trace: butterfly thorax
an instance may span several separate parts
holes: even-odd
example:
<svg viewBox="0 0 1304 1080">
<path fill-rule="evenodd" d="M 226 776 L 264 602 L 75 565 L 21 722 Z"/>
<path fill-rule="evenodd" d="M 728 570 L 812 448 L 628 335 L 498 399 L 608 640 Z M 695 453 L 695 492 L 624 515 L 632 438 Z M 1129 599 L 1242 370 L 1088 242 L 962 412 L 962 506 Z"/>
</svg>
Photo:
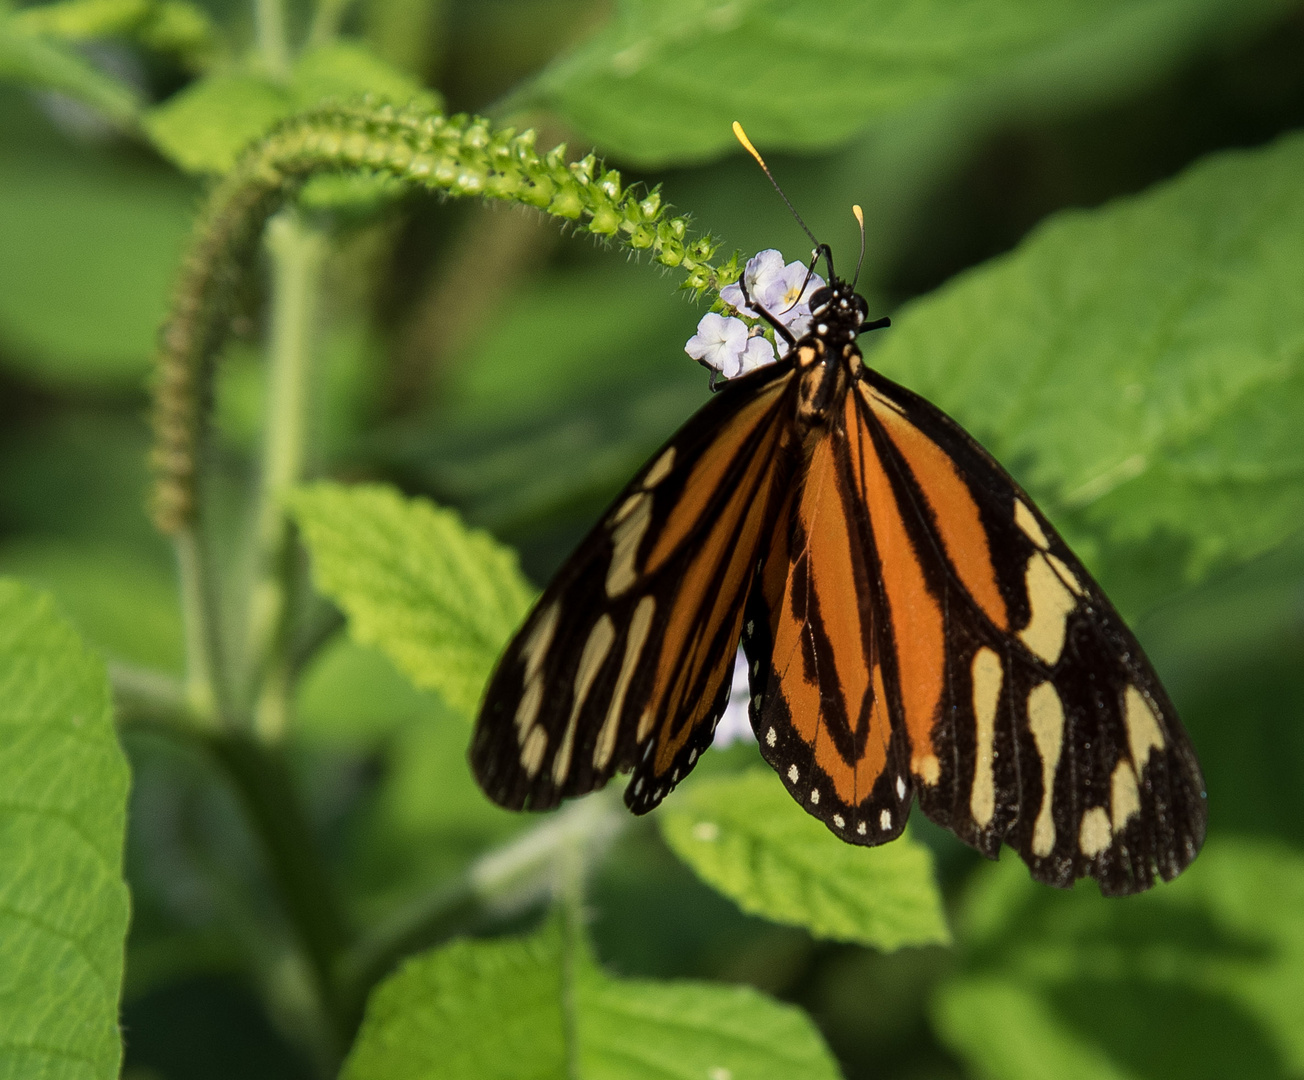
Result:
<svg viewBox="0 0 1304 1080">
<path fill-rule="evenodd" d="M 866 301 L 854 292 L 847 283 L 834 278 L 832 284 L 816 291 L 811 300 L 812 323 L 809 332 L 797 342 L 795 350 L 801 377 L 797 409 L 798 424 L 808 430 L 825 427 L 838 410 L 850 380 L 859 374 L 862 358 L 855 341 L 869 310 Z"/>
</svg>

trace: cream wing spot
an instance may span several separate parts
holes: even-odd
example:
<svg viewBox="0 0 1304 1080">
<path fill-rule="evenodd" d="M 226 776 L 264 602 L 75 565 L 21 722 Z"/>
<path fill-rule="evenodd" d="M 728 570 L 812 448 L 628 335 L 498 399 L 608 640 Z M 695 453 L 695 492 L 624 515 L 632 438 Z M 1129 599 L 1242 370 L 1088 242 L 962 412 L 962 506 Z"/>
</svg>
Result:
<svg viewBox="0 0 1304 1080">
<path fill-rule="evenodd" d="M 890 830 L 892 823 L 892 816 L 890 810 L 883 809 L 880 814 L 879 822 L 881 830 L 886 831 Z"/>
<path fill-rule="evenodd" d="M 856 834 L 864 836 L 867 832 L 867 827 L 865 821 L 859 821 L 856 826 Z"/>
<path fill-rule="evenodd" d="M 542 763 L 548 740 L 546 732 L 543 727 L 536 726 L 529 733 L 523 745 L 520 759 L 521 763 L 527 774 L 532 779 L 538 773 Z"/>
<path fill-rule="evenodd" d="M 1050 666 L 1058 661 L 1064 645 L 1067 617 L 1076 605 L 1076 600 L 1042 553 L 1036 553 L 1028 560 L 1025 581 L 1031 613 L 1028 624 L 1018 636 L 1032 652 Z"/>
<path fill-rule="evenodd" d="M 1137 687 L 1129 685 L 1125 695 L 1124 711 L 1130 750 L 1138 777 L 1148 762 L 1152 749 L 1164 749 L 1165 741 L 1157 715 L 1148 700 Z"/>
<path fill-rule="evenodd" d="M 667 448 L 648 471 L 642 481 L 641 485 L 644 490 L 649 490 L 655 487 L 669 475 L 673 467 L 676 457 L 676 448 L 672 446 Z"/>
<path fill-rule="evenodd" d="M 593 759 L 593 766 L 599 770 L 605 769 L 613 754 L 621 715 L 629 685 L 643 650 L 656 606 L 654 598 L 646 595 L 637 603 L 630 621 L 623 660 L 613 691 L 607 714 L 595 744 Z"/>
<path fill-rule="evenodd" d="M 1014 520 L 1018 526 L 1038 548 L 1044 551 L 1049 547 L 1049 541 L 1036 518 L 1027 505 L 1021 500 L 1016 498 L 1014 504 Z"/>
<path fill-rule="evenodd" d="M 644 493 L 632 495 L 615 515 L 612 533 L 613 552 L 606 576 L 605 588 L 609 597 L 618 596 L 630 588 L 637 580 L 636 559 L 638 548 L 651 521 L 652 495 Z"/>
<path fill-rule="evenodd" d="M 845 827 L 845 819 L 839 814 L 833 814 L 833 821 L 837 828 L 841 829 Z"/>
<path fill-rule="evenodd" d="M 799 771 L 796 765 L 792 764 L 787 771 L 787 775 L 791 783 L 797 783 L 799 778 Z"/>
<path fill-rule="evenodd" d="M 548 649 L 554 637 L 560 614 L 560 602 L 555 600 L 540 613 L 522 648 L 522 653 L 525 663 L 525 681 L 529 682 L 539 674 Z"/>
<path fill-rule="evenodd" d="M 1111 807 L 1112 829 L 1115 834 L 1123 830 L 1131 818 L 1139 814 L 1141 807 L 1137 778 L 1130 764 L 1120 759 L 1111 777 Z"/>
<path fill-rule="evenodd" d="M 1043 682 L 1030 692 L 1027 701 L 1029 724 L 1042 764 L 1043 795 L 1034 827 L 1032 850 L 1037 857 L 1047 857 L 1055 845 L 1056 833 L 1052 812 L 1054 782 L 1062 750 L 1065 715 L 1059 695 L 1051 683 Z"/>
<path fill-rule="evenodd" d="M 601 667 L 609 652 L 615 637 L 614 624 L 609 615 L 603 614 L 594 626 L 582 650 L 574 681 L 574 690 L 571 713 L 559 748 L 553 762 L 552 777 L 554 784 L 560 785 L 569 773 L 578 717 Z"/>
<path fill-rule="evenodd" d="M 1046 558 L 1065 584 L 1076 596 L 1081 597 L 1085 595 L 1085 590 L 1081 583 L 1064 562 L 1052 553 L 1046 553 Z"/>
<path fill-rule="evenodd" d="M 820 798 L 820 791 L 816 788 L 812 788 L 809 798 L 812 805 L 818 805 Z"/>
<path fill-rule="evenodd" d="M 906 787 L 904 778 L 899 776 L 896 781 L 896 791 L 899 800 L 904 800 L 906 795 Z"/>
<path fill-rule="evenodd" d="M 1080 825 L 1079 838 L 1079 847 L 1083 855 L 1089 858 L 1095 858 L 1108 847 L 1112 839 L 1112 834 L 1109 817 L 1103 807 L 1093 807 L 1083 814 Z"/>
<path fill-rule="evenodd" d="M 542 667 L 548 650 L 554 637 L 559 617 L 560 601 L 554 601 L 540 613 L 524 643 L 521 650 L 525 668 L 521 698 L 514 715 L 514 721 L 517 731 L 518 745 L 525 747 L 542 705 L 544 688 Z"/>
<path fill-rule="evenodd" d="M 775 728 L 772 726 L 767 729 L 765 737 L 767 746 L 773 748 L 777 742 L 777 733 Z"/>
<path fill-rule="evenodd" d="M 514 719 L 517 730 L 518 744 L 523 744 L 539 713 L 543 697 L 543 679 L 537 676 L 527 683 L 516 711 Z"/>
<path fill-rule="evenodd" d="M 1003 682 L 1003 669 L 1000 658 L 992 649 L 983 647 L 976 652 L 971 667 L 977 743 L 970 803 L 971 814 L 979 828 L 985 828 L 993 819 L 995 807 L 994 746 L 996 714 Z"/>
</svg>

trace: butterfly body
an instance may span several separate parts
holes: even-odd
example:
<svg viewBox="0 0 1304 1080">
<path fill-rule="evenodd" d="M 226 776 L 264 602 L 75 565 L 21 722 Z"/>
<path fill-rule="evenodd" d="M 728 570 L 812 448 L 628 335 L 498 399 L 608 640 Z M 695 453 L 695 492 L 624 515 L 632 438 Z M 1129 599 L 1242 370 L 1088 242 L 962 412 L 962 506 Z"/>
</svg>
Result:
<svg viewBox="0 0 1304 1080">
<path fill-rule="evenodd" d="M 799 804 L 847 842 L 876 846 L 899 835 L 916 796 L 924 813 L 991 858 L 1005 842 L 1017 848 L 1038 879 L 1062 887 L 1089 873 L 1107 893 L 1130 894 L 1179 873 L 1199 851 L 1206 821 L 1199 766 L 1170 701 L 1127 626 L 1026 494 L 976 442 L 938 409 L 865 365 L 856 337 L 869 328 L 866 302 L 830 271 L 830 283 L 811 297 L 811 328 L 779 361 L 728 383 L 658 452 L 618 497 L 543 594 L 490 681 L 469 756 L 485 792 L 505 807 L 542 809 L 602 785 L 617 771 L 631 771 L 625 802 L 636 814 L 652 810 L 694 767 L 725 709 L 739 639 L 748 663 L 751 721 L 763 755 Z"/>
</svg>

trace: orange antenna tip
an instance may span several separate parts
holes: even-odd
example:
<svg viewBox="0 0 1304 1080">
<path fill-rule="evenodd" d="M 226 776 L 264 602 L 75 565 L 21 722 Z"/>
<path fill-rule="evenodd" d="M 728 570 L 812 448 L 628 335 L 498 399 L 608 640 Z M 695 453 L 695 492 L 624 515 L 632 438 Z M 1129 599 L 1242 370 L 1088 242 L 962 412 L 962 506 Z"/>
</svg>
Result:
<svg viewBox="0 0 1304 1080">
<path fill-rule="evenodd" d="M 764 161 L 746 134 L 740 122 L 734 121 L 732 124 L 732 129 L 735 136 L 741 144 L 761 166 L 764 170 L 766 167 Z"/>
<path fill-rule="evenodd" d="M 853 204 L 852 211 L 861 228 L 864 229 L 864 218 L 862 208 L 857 204 Z"/>
</svg>

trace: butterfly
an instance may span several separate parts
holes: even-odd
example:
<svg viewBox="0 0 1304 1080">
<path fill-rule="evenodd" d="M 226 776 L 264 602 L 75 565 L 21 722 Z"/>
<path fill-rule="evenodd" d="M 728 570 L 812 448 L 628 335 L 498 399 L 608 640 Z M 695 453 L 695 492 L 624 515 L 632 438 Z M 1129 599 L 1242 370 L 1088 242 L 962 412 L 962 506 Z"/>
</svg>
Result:
<svg viewBox="0 0 1304 1080">
<path fill-rule="evenodd" d="M 762 753 L 799 805 L 845 841 L 872 847 L 900 836 L 916 797 L 924 814 L 991 859 L 1012 845 L 1039 881 L 1062 888 L 1091 875 L 1106 895 L 1134 894 L 1180 873 L 1201 849 L 1207 801 L 1198 761 L 1171 702 L 1138 642 L 1089 574 L 1016 481 L 958 424 L 924 399 L 867 366 L 856 338 L 889 322 L 868 320 L 868 303 L 835 274 L 828 246 L 816 245 L 816 257 L 826 261 L 829 281 L 810 297 L 810 330 L 795 341 L 779 318 L 760 310 L 790 346 L 783 358 L 726 383 L 638 472 L 555 576 L 500 659 L 487 689 L 470 749 L 472 769 L 487 795 L 506 808 L 547 809 L 629 771 L 625 802 L 636 815 L 651 811 L 685 778 L 710 744 L 728 699 L 739 640 L 747 663 L 750 720 Z"/>
</svg>

